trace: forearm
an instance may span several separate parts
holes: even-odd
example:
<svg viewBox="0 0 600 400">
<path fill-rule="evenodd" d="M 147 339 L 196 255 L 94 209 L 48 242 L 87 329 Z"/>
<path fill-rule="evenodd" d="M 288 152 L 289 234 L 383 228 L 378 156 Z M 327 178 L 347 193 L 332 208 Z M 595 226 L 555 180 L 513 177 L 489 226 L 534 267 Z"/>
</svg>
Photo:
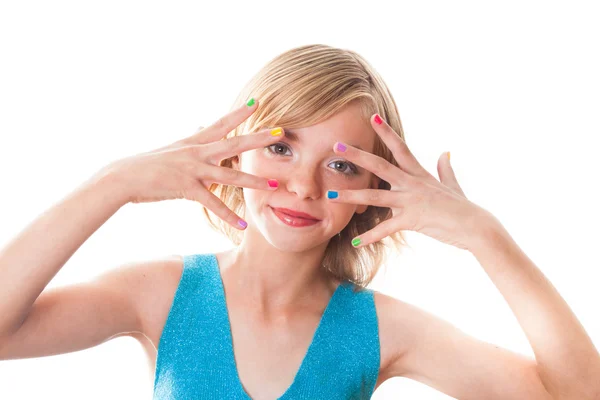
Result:
<svg viewBox="0 0 600 400">
<path fill-rule="evenodd" d="M 477 244 L 469 249 L 483 267 L 487 274 L 504 297 L 526 335 L 533 349 L 537 363 L 540 377 L 547 390 L 558 398 L 594 399 L 600 395 L 600 356 L 591 339 L 568 305 L 552 284 L 520 248 L 496 218 L 482 223 Z"/>
<path fill-rule="evenodd" d="M 10 334 L 22 324 L 34 302 L 50 281 L 80 246 L 123 205 L 127 203 L 125 196 L 113 175 L 106 170 L 102 170 L 76 189 L 61 201 L 54 205 L 39 216 L 0 250 L 0 337 Z"/>
</svg>

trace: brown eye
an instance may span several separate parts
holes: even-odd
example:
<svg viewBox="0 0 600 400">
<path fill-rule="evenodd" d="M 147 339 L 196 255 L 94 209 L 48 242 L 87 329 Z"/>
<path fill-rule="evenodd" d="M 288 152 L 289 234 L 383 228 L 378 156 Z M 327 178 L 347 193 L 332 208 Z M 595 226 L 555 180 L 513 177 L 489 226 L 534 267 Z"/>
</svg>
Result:
<svg viewBox="0 0 600 400">
<path fill-rule="evenodd" d="M 281 143 L 276 143 L 265 147 L 272 153 L 276 155 L 285 155 L 285 152 L 283 153 L 280 152 L 276 150 L 276 151 L 271 150 L 271 148 L 278 146 L 275 148 L 279 149 L 283 148 L 284 149 L 289 149 L 287 146 Z"/>
<path fill-rule="evenodd" d="M 344 161 L 338 160 L 331 163 L 335 165 L 337 170 L 345 174 L 352 175 L 357 175 L 358 171 L 356 167 L 352 164 Z M 337 166 L 340 166 L 338 165 L 342 165 L 342 169 L 338 169 Z M 345 166 L 346 168 L 343 167 Z"/>
</svg>

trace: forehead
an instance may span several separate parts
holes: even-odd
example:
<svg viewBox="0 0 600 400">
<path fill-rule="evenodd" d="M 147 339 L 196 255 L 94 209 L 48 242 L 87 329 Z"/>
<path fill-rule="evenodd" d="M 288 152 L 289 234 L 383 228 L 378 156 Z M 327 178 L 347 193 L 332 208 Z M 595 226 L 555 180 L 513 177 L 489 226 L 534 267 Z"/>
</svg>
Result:
<svg viewBox="0 0 600 400">
<path fill-rule="evenodd" d="M 308 127 L 294 128 L 289 128 L 283 127 L 285 131 L 285 136 L 291 141 L 317 146 L 321 144 L 330 147 L 337 141 L 343 142 L 350 145 L 372 153 L 376 134 L 369 121 L 365 119 L 359 109 L 355 106 L 348 106 L 343 109 L 326 120 L 314 125 Z"/>
</svg>

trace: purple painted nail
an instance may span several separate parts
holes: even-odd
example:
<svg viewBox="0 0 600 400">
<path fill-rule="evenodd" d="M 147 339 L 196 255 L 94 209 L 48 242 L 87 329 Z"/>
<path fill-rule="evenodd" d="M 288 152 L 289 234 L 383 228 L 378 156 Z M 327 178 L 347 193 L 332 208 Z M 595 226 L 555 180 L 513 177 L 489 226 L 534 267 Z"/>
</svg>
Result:
<svg viewBox="0 0 600 400">
<path fill-rule="evenodd" d="M 336 145 L 336 150 L 340 151 L 341 152 L 345 152 L 347 148 L 345 145 L 339 142 L 337 142 Z"/>
<path fill-rule="evenodd" d="M 245 228 L 247 227 L 247 223 L 241 219 L 237 221 L 239 222 L 238 223 L 241 227 Z"/>
</svg>

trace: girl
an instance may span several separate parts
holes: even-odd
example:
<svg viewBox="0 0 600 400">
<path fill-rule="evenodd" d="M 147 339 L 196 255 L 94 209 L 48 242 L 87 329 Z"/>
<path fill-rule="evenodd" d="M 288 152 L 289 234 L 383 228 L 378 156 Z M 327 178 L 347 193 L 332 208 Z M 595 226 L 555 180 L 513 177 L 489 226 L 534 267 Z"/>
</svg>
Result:
<svg viewBox="0 0 600 400">
<path fill-rule="evenodd" d="M 168 146 L 112 162 L 35 221 L 0 252 L 0 359 L 38 357 L 86 349 L 125 334 L 137 338 L 155 363 L 154 395 L 155 399 L 368 399 L 386 379 L 402 376 L 416 380 L 459 399 L 592 399 L 600 397 L 600 358 L 592 342 L 565 302 L 490 212 L 467 200 L 444 153 L 438 162 L 439 181 L 425 170 L 407 147 L 396 104 L 380 75 L 357 53 L 324 45 L 307 45 L 287 51 L 269 62 L 241 92 L 232 111 L 214 124 Z M 534 360 L 466 335 L 448 323 L 408 303 L 367 288 L 385 258 L 385 248 L 404 246 L 402 230 L 414 230 L 473 253 L 510 305 L 537 354 Z M 93 282 L 43 291 L 51 279 L 82 244 L 124 204 L 184 198 L 202 203 L 209 225 L 228 236 L 236 247 L 221 253 L 205 252 L 125 265 L 97 277 Z M 561 346 L 562 359 L 555 357 L 553 346 Z"/>
</svg>

